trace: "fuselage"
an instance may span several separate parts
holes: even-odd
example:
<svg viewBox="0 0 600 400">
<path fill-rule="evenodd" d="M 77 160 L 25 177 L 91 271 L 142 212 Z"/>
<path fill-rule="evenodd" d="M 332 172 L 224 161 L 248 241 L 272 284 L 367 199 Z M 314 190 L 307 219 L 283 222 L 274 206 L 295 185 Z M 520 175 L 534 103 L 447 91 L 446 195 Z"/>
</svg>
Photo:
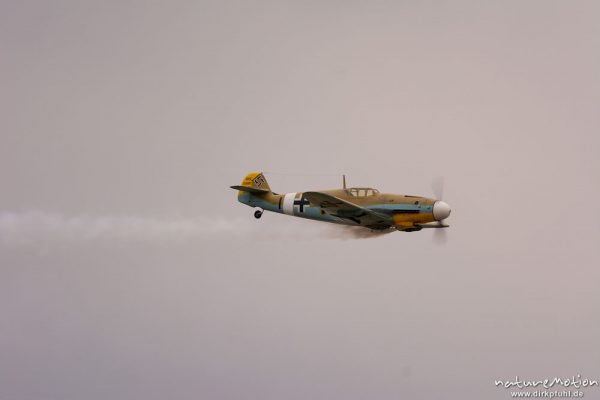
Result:
<svg viewBox="0 0 600 400">
<path fill-rule="evenodd" d="M 349 188 L 347 189 L 319 190 L 319 192 L 328 194 L 378 213 L 390 216 L 397 227 L 409 229 L 417 224 L 424 224 L 436 221 L 434 214 L 435 199 L 417 196 L 379 193 L 376 189 L 366 188 Z M 282 194 L 271 193 L 256 195 L 251 193 L 240 191 L 238 195 L 238 201 L 252 207 L 256 207 L 266 210 L 298 217 L 339 224 L 350 225 L 360 225 L 356 222 L 347 218 L 340 218 L 332 215 L 320 207 L 312 205 L 303 197 L 303 192 L 297 192 Z"/>
</svg>

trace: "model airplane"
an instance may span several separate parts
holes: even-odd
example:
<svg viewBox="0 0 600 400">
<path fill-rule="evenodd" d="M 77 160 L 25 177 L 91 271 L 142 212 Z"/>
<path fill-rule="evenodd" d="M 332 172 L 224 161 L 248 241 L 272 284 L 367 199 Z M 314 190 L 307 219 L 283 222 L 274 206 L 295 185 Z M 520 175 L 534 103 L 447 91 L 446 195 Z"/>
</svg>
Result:
<svg viewBox="0 0 600 400">
<path fill-rule="evenodd" d="M 373 188 L 355 187 L 347 188 L 344 175 L 342 189 L 302 192 L 279 194 L 272 192 L 262 172 L 252 172 L 245 177 L 241 185 L 230 186 L 238 191 L 238 201 L 251 207 L 258 208 L 254 213 L 255 218 L 261 218 L 264 210 L 331 223 L 360 226 L 375 230 L 393 229 L 407 232 L 418 231 L 424 228 L 448 228 L 444 221 L 451 213 L 449 205 L 443 201 L 419 196 L 388 194 L 384 194 Z"/>
</svg>

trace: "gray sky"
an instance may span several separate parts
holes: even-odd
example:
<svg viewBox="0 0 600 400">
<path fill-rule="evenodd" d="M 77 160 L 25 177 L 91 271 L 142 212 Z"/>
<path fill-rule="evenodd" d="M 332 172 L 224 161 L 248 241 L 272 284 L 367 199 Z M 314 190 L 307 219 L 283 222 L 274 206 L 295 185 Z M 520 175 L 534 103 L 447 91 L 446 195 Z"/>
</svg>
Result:
<svg viewBox="0 0 600 400">
<path fill-rule="evenodd" d="M 141 399 L 353 399 L 510 398 L 508 391 L 494 387 L 493 379 L 538 378 L 578 375 L 600 379 L 599 210 L 595 203 L 599 196 L 600 8 L 597 2 L 448 2 L 346 1 L 84 2 L 4 1 L 0 3 L 0 307 L 0 400 Z M 432 196 L 430 183 L 437 175 L 446 177 L 445 199 L 453 208 L 446 245 L 434 245 L 431 232 L 399 233 L 359 240 L 338 235 L 333 227 L 269 213 L 257 222 L 229 188 L 253 170 L 262 170 L 277 193 L 338 187 L 343 172 L 351 185 L 369 185 L 386 192 Z M 585 397 L 600 396 L 600 388 L 591 388 Z"/>
</svg>

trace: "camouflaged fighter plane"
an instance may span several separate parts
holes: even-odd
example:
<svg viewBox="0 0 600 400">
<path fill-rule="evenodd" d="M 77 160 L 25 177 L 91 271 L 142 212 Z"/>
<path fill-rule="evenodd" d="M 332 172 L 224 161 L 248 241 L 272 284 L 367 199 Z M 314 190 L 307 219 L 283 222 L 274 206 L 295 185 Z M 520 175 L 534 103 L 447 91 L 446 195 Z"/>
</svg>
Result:
<svg viewBox="0 0 600 400">
<path fill-rule="evenodd" d="M 238 191 L 238 201 L 251 207 L 258 208 L 254 213 L 255 218 L 261 218 L 264 210 L 310 219 L 340 224 L 366 227 L 373 230 L 394 229 L 407 232 L 418 231 L 424 228 L 448 228 L 444 221 L 451 213 L 449 205 L 442 201 L 424 197 L 407 195 L 384 194 L 373 188 L 357 187 L 347 188 L 344 175 L 342 189 L 303 192 L 280 194 L 272 192 L 262 172 L 252 172 L 245 177 L 241 185 L 230 186 Z M 441 188 L 436 195 L 441 198 Z"/>
</svg>

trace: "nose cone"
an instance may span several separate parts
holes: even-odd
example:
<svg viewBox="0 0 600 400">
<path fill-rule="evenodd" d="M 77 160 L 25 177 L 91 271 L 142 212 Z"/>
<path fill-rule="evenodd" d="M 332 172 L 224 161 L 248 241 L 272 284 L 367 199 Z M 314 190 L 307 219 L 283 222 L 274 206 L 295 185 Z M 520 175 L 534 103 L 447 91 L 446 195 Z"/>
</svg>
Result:
<svg viewBox="0 0 600 400">
<path fill-rule="evenodd" d="M 434 203 L 433 210 L 433 215 L 435 220 L 440 221 L 446 218 L 450 215 L 451 211 L 450 206 L 446 203 L 442 201 L 437 201 Z"/>
</svg>

